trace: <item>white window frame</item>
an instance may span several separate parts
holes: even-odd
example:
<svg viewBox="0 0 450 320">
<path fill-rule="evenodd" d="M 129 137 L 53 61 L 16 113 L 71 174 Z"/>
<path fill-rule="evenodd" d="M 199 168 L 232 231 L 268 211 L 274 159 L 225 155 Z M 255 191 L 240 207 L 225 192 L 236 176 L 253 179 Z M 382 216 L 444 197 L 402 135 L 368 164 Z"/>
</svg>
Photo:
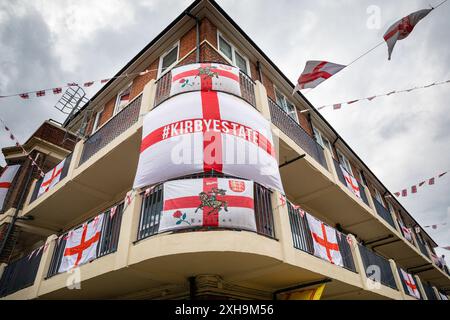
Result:
<svg viewBox="0 0 450 320">
<path fill-rule="evenodd" d="M 331 144 L 328 138 L 326 138 L 318 128 L 313 125 L 312 126 L 315 138 L 317 143 L 323 147 L 325 150 L 325 148 L 329 150 L 331 153 Z"/>
<path fill-rule="evenodd" d="M 381 194 L 377 188 L 374 188 L 375 192 L 375 198 L 379 203 L 385 207 L 384 201 L 382 196 Z"/>
<path fill-rule="evenodd" d="M 338 160 L 341 165 L 346 169 L 348 173 L 352 175 L 354 177 L 353 171 L 352 170 L 351 165 L 349 161 L 344 155 L 343 153 L 338 150 L 337 149 Z"/>
<path fill-rule="evenodd" d="M 101 116 L 104 111 L 104 107 L 97 111 L 94 120 L 94 125 L 93 123 L 92 133 L 96 132 L 100 127 L 99 125 L 100 119 Z"/>
<path fill-rule="evenodd" d="M 158 79 L 168 72 L 177 64 L 178 64 L 180 57 L 179 58 L 180 50 L 180 42 L 179 40 L 174 44 L 160 56 L 158 66 L 158 75 L 157 77 Z M 162 70 L 163 59 L 175 48 L 177 48 L 177 57 L 176 61 L 169 66 L 163 71 Z"/>
<path fill-rule="evenodd" d="M 128 90 L 132 86 L 132 82 L 131 82 L 128 84 L 117 94 L 115 104 L 113 116 L 114 116 L 122 110 L 125 108 L 123 108 L 120 110 L 118 110 L 118 109 L 120 105 L 120 98 L 119 98 L 124 91 Z"/>
<path fill-rule="evenodd" d="M 251 77 L 251 72 L 250 63 L 248 58 L 246 55 L 242 54 L 242 52 L 235 47 L 233 43 L 228 40 L 220 31 L 217 31 L 217 50 L 221 56 L 225 58 L 232 65 L 237 67 L 236 60 L 236 52 L 242 57 L 243 57 L 246 62 L 246 65 L 248 73 L 245 72 L 241 70 L 243 72 L 250 77 Z M 222 38 L 229 45 L 230 45 L 232 52 L 232 59 L 230 60 L 220 49 L 220 38 Z"/>
<path fill-rule="evenodd" d="M 286 104 L 286 101 L 290 103 L 294 108 L 295 112 L 295 118 L 292 118 L 287 110 L 284 110 L 284 106 L 280 105 L 280 106 L 290 117 L 298 123 L 299 123 L 298 112 L 296 105 L 289 100 L 280 90 L 279 91 L 275 85 L 274 86 L 275 94 L 275 98 L 277 105 L 278 103 L 278 98 L 277 93 L 281 96 L 282 96 Z"/>
<path fill-rule="evenodd" d="M 362 183 L 360 184 L 366 185 L 365 180 L 363 176 L 363 174 L 362 170 L 359 170 L 358 173 L 360 182 Z"/>
</svg>

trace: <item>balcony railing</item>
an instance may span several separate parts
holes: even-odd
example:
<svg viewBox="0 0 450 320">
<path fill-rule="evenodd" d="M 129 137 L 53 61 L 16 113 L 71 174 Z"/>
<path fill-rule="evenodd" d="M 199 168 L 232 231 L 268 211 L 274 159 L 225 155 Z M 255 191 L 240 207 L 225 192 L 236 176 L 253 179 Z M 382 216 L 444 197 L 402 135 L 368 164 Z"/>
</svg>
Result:
<svg viewBox="0 0 450 320">
<path fill-rule="evenodd" d="M 271 115 L 271 122 L 275 125 L 306 152 L 325 168 L 327 169 L 327 166 L 323 148 L 293 119 L 275 102 L 272 99 L 268 98 L 269 107 Z"/>
<path fill-rule="evenodd" d="M 106 146 L 112 141 L 138 121 L 141 106 L 142 94 L 135 98 L 123 109 L 113 117 L 105 124 L 85 141 L 79 165 L 81 165 Z"/>
<path fill-rule="evenodd" d="M 34 283 L 41 259 L 43 251 L 42 247 L 37 253 L 31 256 L 27 255 L 11 263 L 6 267 L 0 280 L 0 297 L 6 296 L 25 288 L 32 286 Z"/>
<path fill-rule="evenodd" d="M 439 300 L 434 291 L 432 287 L 429 283 L 422 281 L 422 285 L 428 300 Z"/>
<path fill-rule="evenodd" d="M 375 281 L 379 280 L 380 283 L 393 289 L 398 290 L 392 270 L 391 266 L 388 260 L 380 255 L 376 253 L 364 246 L 360 244 L 358 244 L 361 256 L 367 277 Z"/>
<path fill-rule="evenodd" d="M 417 241 L 418 247 L 422 254 L 431 259 L 431 258 L 428 251 L 427 250 L 425 244 L 424 245 L 423 241 L 419 235 L 417 235 Z"/>
<path fill-rule="evenodd" d="M 338 175 L 339 180 L 344 186 L 348 187 L 345 179 L 344 174 L 342 170 L 339 162 L 335 159 L 333 159 L 337 175 Z M 361 199 L 366 205 L 369 205 L 369 203 L 366 195 L 364 186 L 358 181 L 357 180 L 358 186 L 360 191 Z M 350 176 L 351 174 L 347 172 Z"/>
<path fill-rule="evenodd" d="M 144 194 L 142 203 L 140 220 L 137 238 L 138 241 L 152 236 L 158 234 L 161 215 L 163 207 L 163 185 L 161 184 L 153 188 L 151 192 L 147 195 Z M 257 233 L 271 238 L 275 237 L 273 216 L 271 200 L 271 191 L 254 182 L 254 204 Z M 190 229 L 184 229 L 180 232 L 200 230 L 205 230 L 220 229 L 217 227 L 194 227 Z M 203 177 L 207 174 L 199 174 L 201 175 L 190 176 L 187 178 L 198 178 Z M 223 176 L 213 173 L 206 175 L 210 176 Z M 237 230 L 235 228 L 231 230 Z"/>
<path fill-rule="evenodd" d="M 381 217 L 395 229 L 395 226 L 394 221 L 391 214 L 389 210 L 384 207 L 375 197 L 372 197 L 376 210 L 377 214 Z"/>
<path fill-rule="evenodd" d="M 154 106 L 157 106 L 170 97 L 171 86 L 172 80 L 171 72 L 168 72 L 156 81 L 156 92 Z M 240 72 L 239 81 L 240 83 L 241 97 L 254 107 L 256 107 L 255 93 L 254 88 L 255 84 L 249 76 L 242 72 Z"/>
<path fill-rule="evenodd" d="M 306 216 L 307 215 L 302 216 L 299 211 L 299 209 L 295 209 L 288 201 L 288 211 L 291 229 L 293 240 L 293 244 L 295 248 L 301 250 L 310 254 L 314 254 L 313 240 Z M 343 260 L 344 268 L 345 268 L 351 271 L 356 272 L 356 270 L 350 246 L 347 241 L 345 235 L 336 230 L 335 230 L 339 248 Z"/>
<path fill-rule="evenodd" d="M 117 206 L 116 212 L 111 219 L 111 209 L 105 212 L 100 239 L 97 248 L 97 252 L 96 259 L 115 252 L 117 249 L 119 239 L 124 203 Z M 49 278 L 59 273 L 59 270 L 66 245 L 66 239 L 68 232 L 61 236 L 57 244 L 53 253 L 47 276 Z M 93 220 L 91 218 L 88 222 Z"/>
<path fill-rule="evenodd" d="M 70 153 L 66 158 L 63 168 L 61 172 L 60 181 L 64 179 L 67 176 L 68 172 L 71 162 L 73 153 Z M 34 201 L 38 198 L 38 193 L 44 178 L 42 177 L 36 182 L 35 187 L 32 194 L 30 201 L 30 203 Z"/>
</svg>

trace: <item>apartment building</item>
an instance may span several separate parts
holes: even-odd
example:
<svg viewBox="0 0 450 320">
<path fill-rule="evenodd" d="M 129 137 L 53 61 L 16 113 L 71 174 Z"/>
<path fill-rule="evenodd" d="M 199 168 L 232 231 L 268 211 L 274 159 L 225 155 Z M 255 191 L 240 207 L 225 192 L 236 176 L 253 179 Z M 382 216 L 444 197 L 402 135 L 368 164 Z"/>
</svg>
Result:
<svg viewBox="0 0 450 320">
<path fill-rule="evenodd" d="M 438 246 L 431 238 L 305 97 L 300 93 L 291 95 L 294 86 L 276 66 L 214 0 L 196 0 L 124 67 L 78 112 L 61 124 L 49 121 L 43 124 L 23 146 L 46 172 L 59 172 L 58 182 L 41 193 L 45 178 L 41 178 L 18 146 L 2 149 L 8 166 L 19 164 L 20 168 L 8 190 L 0 219 L 0 241 L 6 239 L 0 262 L 0 298 L 5 299 L 267 299 L 281 299 L 285 293 L 325 283 L 322 299 L 349 299 L 446 300 L 450 287 L 450 276 L 447 269 L 439 263 L 434 248 Z M 182 102 L 193 92 L 173 94 L 172 71 L 181 66 L 199 66 L 221 65 L 238 68 L 239 94 L 218 90 L 238 100 L 244 110 L 256 110 L 270 125 L 276 149 L 275 154 L 284 191 L 275 190 L 256 182 L 252 184 L 255 230 L 214 226 L 185 228 L 161 232 L 165 180 L 134 190 L 133 185 L 139 160 L 144 117 L 155 112 L 164 113 L 164 107 L 175 99 Z M 74 230 L 83 230 L 88 224 L 97 222 L 101 213 L 102 221 L 93 260 L 69 271 L 63 268 L 66 246 Z M 311 216 L 326 230 L 321 240 L 329 259 L 318 256 L 312 231 Z M 229 175 L 210 170 L 174 177 L 175 182 L 209 178 L 227 179 Z M 331 258 L 330 250 L 339 251 L 342 260 L 339 264 Z M 330 229 L 336 242 L 325 237 Z M 232 179 L 253 180 L 242 175 Z"/>
</svg>

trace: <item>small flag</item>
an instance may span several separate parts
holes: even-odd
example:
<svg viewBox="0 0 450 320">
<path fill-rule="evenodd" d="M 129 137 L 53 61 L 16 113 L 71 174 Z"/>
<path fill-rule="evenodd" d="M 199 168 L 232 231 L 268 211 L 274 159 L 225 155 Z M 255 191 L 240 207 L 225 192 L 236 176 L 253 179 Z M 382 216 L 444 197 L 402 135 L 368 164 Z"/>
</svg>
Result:
<svg viewBox="0 0 450 320">
<path fill-rule="evenodd" d="M 400 192 L 396 192 L 393 194 L 397 197 L 401 196 L 400 195 Z"/>
<path fill-rule="evenodd" d="M 101 83 L 102 84 L 103 84 L 109 81 L 111 79 L 104 79 L 100 81 Z"/>
<path fill-rule="evenodd" d="M 282 206 L 284 207 L 286 204 L 286 197 L 284 195 L 280 195 L 280 199 L 281 205 Z"/>
<path fill-rule="evenodd" d="M 417 193 L 417 186 L 412 186 L 411 189 L 412 194 L 413 193 Z"/>
<path fill-rule="evenodd" d="M 37 97 L 40 97 L 45 96 L 45 91 L 43 90 L 39 91 L 37 91 L 36 94 Z"/>
<path fill-rule="evenodd" d="M 92 81 L 84 83 L 84 87 L 89 87 L 93 85 L 94 83 L 95 82 Z"/>
<path fill-rule="evenodd" d="M 78 84 L 73 82 L 74 83 L 67 83 L 67 86 L 78 86 Z"/>
<path fill-rule="evenodd" d="M 23 93 L 19 95 L 22 99 L 29 99 L 29 94 L 27 93 Z"/>
<path fill-rule="evenodd" d="M 334 110 L 340 109 L 342 105 L 341 103 L 337 104 L 334 104 L 333 107 Z"/>
<path fill-rule="evenodd" d="M 295 88 L 294 87 L 294 92 L 298 90 L 309 88 L 314 88 L 321 83 L 340 71 L 346 67 L 345 65 L 341 65 L 325 61 L 307 61 L 304 69 L 302 73 L 299 78 Z"/>
<path fill-rule="evenodd" d="M 428 183 L 430 185 L 434 185 L 435 183 L 435 178 L 434 177 L 430 179 L 429 178 Z"/>
<path fill-rule="evenodd" d="M 423 181 L 419 183 L 419 187 L 423 186 L 426 182 L 427 181 Z"/>
<path fill-rule="evenodd" d="M 402 190 L 402 197 L 406 197 L 407 195 L 407 189 L 403 189 L 405 190 Z"/>
<path fill-rule="evenodd" d="M 376 98 L 376 96 L 372 96 L 372 97 L 367 98 L 367 100 L 371 101 Z"/>
<path fill-rule="evenodd" d="M 62 92 L 62 88 L 54 88 L 53 91 L 54 94 L 60 94 Z"/>
<path fill-rule="evenodd" d="M 422 88 L 428 88 L 432 86 L 436 85 L 436 83 L 432 83 L 432 84 L 427 85 Z"/>
<path fill-rule="evenodd" d="M 441 174 L 438 176 L 440 178 L 446 174 L 448 172 L 445 172 Z"/>
<path fill-rule="evenodd" d="M 391 95 L 397 92 L 395 91 L 393 91 L 385 95 L 387 96 Z"/>
<path fill-rule="evenodd" d="M 111 208 L 110 211 L 110 219 L 113 219 L 114 215 L 115 215 L 117 210 L 117 206 L 115 206 Z"/>
<path fill-rule="evenodd" d="M 357 102 L 360 100 L 354 100 L 347 102 L 347 104 L 352 104 Z"/>
</svg>

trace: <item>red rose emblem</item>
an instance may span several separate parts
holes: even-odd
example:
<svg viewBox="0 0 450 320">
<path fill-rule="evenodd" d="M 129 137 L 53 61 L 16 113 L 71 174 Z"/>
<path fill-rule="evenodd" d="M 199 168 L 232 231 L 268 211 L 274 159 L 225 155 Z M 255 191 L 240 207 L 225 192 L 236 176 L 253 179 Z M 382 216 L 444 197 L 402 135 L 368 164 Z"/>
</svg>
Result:
<svg viewBox="0 0 450 320">
<path fill-rule="evenodd" d="M 179 80 L 179 83 L 183 84 L 186 80 L 183 78 Z"/>
<path fill-rule="evenodd" d="M 173 217 L 178 219 L 182 216 L 182 212 L 179 210 L 178 210 L 173 213 Z"/>
</svg>

